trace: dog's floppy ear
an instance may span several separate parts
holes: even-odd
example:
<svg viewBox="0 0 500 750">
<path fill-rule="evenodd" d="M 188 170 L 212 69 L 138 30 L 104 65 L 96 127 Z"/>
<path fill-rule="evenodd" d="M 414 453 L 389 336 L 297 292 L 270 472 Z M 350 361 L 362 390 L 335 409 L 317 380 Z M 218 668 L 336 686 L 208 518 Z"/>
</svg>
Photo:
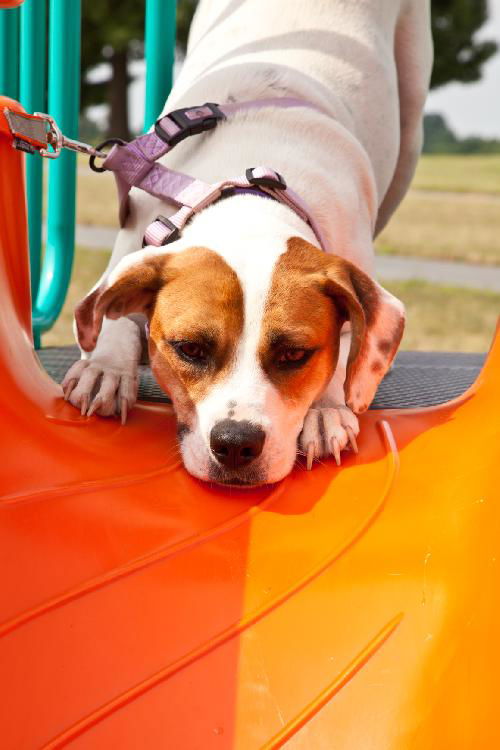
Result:
<svg viewBox="0 0 500 750">
<path fill-rule="evenodd" d="M 83 350 L 89 352 L 95 348 L 104 317 L 115 319 L 133 312 L 148 314 L 154 303 L 157 293 L 167 280 L 167 264 L 165 255 L 155 255 L 138 259 L 128 256 L 122 260 L 106 279 L 80 302 L 75 309 L 75 318 L 78 342 Z"/>
<path fill-rule="evenodd" d="M 389 368 L 398 348 L 404 330 L 405 316 L 403 303 L 391 294 L 353 264 L 337 256 L 331 256 L 326 265 L 325 291 L 330 295 L 345 317 L 351 324 L 351 347 L 348 359 L 345 386 L 346 403 L 356 413 L 361 413 L 367 409 L 374 398 L 378 385 Z"/>
</svg>

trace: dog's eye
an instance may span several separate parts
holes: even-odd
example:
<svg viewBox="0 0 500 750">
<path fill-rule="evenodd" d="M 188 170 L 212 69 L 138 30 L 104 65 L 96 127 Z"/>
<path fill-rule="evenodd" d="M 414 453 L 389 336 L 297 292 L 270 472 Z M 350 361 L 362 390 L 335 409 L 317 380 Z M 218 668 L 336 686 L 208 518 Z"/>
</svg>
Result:
<svg viewBox="0 0 500 750">
<path fill-rule="evenodd" d="M 190 358 L 197 359 L 201 359 L 205 358 L 206 354 L 205 349 L 200 345 L 193 342 L 188 342 L 181 344 L 179 348 L 183 354 Z"/>
<path fill-rule="evenodd" d="M 279 368 L 293 368 L 302 366 L 310 357 L 313 353 L 314 350 L 308 350 L 300 348 L 287 348 L 281 350 L 278 354 L 276 361 Z"/>
<path fill-rule="evenodd" d="M 188 341 L 176 341 L 171 343 L 179 356 L 186 361 L 196 364 L 204 364 L 208 361 L 209 353 L 208 348 L 200 343 Z"/>
</svg>

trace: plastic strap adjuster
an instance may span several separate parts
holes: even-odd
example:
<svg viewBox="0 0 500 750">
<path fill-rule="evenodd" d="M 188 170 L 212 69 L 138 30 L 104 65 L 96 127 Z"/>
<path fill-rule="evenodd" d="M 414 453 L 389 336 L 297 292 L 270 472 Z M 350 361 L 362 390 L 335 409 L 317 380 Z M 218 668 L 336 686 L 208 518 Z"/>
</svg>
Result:
<svg viewBox="0 0 500 750">
<path fill-rule="evenodd" d="M 197 107 L 182 108 L 168 113 L 167 117 L 175 123 L 180 129 L 176 134 L 170 136 L 161 126 L 161 118 L 155 122 L 155 132 L 157 136 L 171 147 L 172 147 L 189 136 L 199 134 L 215 128 L 218 122 L 226 119 L 225 115 L 215 103 L 207 102 L 205 104 Z"/>
<path fill-rule="evenodd" d="M 261 176 L 263 177 L 254 176 L 253 173 L 256 168 L 248 168 L 245 173 L 246 178 L 250 184 L 257 186 L 261 186 L 275 189 L 286 190 L 287 186 L 285 180 L 278 172 L 274 172 L 274 176 Z"/>
<path fill-rule="evenodd" d="M 171 221 L 166 217 L 162 215 L 158 215 L 154 221 L 148 226 L 153 227 L 156 222 L 162 223 L 169 231 L 169 234 L 163 239 L 160 246 L 163 246 L 177 240 L 180 236 L 180 231 L 178 227 Z M 146 238 L 148 233 L 149 227 L 148 228 L 144 236 L 142 246 L 144 247 L 149 244 Z"/>
</svg>

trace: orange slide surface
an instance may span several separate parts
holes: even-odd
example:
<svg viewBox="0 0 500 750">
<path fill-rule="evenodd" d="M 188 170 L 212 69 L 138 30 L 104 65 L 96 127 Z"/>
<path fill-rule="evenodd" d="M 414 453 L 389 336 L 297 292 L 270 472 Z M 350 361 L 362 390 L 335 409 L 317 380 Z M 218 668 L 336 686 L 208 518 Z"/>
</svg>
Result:
<svg viewBox="0 0 500 750">
<path fill-rule="evenodd" d="M 371 411 L 363 416 L 358 455 L 347 455 L 340 469 L 330 460 L 308 472 L 301 465 L 281 484 L 252 491 L 226 490 L 196 481 L 183 469 L 176 445 L 174 416 L 168 405 L 138 404 L 125 427 L 115 420 L 82 417 L 61 398 L 61 389 L 44 373 L 33 350 L 30 329 L 29 275 L 22 156 L 13 149 L 3 114 L 6 99 L 0 100 L 0 448 L 1 452 L 0 743 L 3 750 L 51 748 L 220 750 L 288 747 L 312 750 L 452 750 L 500 747 L 498 676 L 500 672 L 500 396 L 500 336 L 496 341 L 477 383 L 459 399 L 441 406 L 418 410 Z"/>
</svg>

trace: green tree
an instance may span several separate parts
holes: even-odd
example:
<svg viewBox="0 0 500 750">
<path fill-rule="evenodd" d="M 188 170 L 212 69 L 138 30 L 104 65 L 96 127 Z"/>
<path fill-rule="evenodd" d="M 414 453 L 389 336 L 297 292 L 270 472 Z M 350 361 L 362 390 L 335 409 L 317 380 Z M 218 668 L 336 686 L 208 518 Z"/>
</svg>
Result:
<svg viewBox="0 0 500 750">
<path fill-rule="evenodd" d="M 121 0 L 118 4 L 113 0 L 84 0 L 82 7 L 82 75 L 81 98 L 82 108 L 95 104 L 108 103 L 110 108 L 108 128 L 110 134 L 127 140 L 129 136 L 127 89 L 130 79 L 128 71 L 128 62 L 143 56 L 145 5 L 144 0 Z M 101 62 L 109 62 L 111 69 L 110 79 L 102 83 L 92 83 L 87 80 L 88 72 Z"/>
<path fill-rule="evenodd" d="M 424 118 L 424 153 L 449 153 L 456 152 L 458 148 L 458 142 L 456 136 L 449 127 L 444 117 L 440 114 L 426 114 Z"/>
<path fill-rule="evenodd" d="M 500 140 L 483 138 L 479 136 L 471 136 L 461 139 L 457 137 L 441 114 L 431 113 L 425 115 L 423 124 L 424 126 L 424 143 L 423 152 L 428 153 L 451 154 L 483 154 L 500 153 Z"/>
<path fill-rule="evenodd" d="M 434 41 L 435 57 L 431 81 L 431 88 L 436 88 L 452 81 L 470 83 L 480 79 L 482 66 L 497 50 L 497 44 L 492 40 L 477 41 L 474 36 L 488 18 L 488 0 L 432 0 L 432 32 Z"/>
</svg>

